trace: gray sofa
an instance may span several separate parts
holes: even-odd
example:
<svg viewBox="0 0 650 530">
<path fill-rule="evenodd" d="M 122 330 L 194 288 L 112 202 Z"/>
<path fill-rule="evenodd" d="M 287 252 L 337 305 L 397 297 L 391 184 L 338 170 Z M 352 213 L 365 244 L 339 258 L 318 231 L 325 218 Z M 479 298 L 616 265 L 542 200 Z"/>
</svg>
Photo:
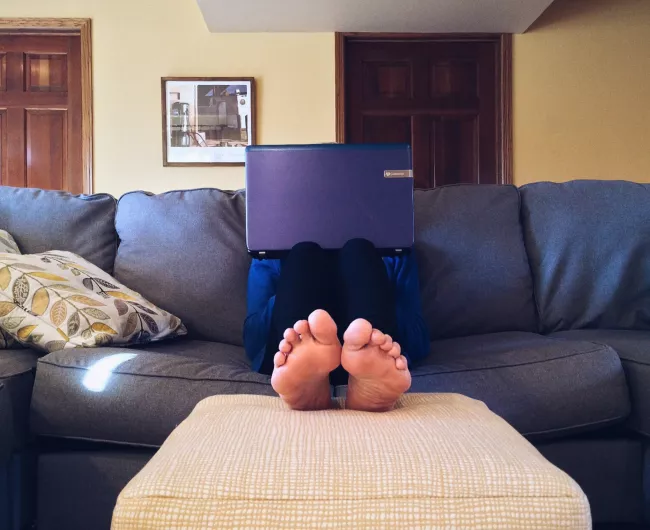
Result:
<svg viewBox="0 0 650 530">
<path fill-rule="evenodd" d="M 456 186 L 416 192 L 416 240 L 424 314 L 431 331 L 431 355 L 413 370 L 413 392 L 459 392 L 484 401 L 529 439 L 553 462 L 573 476 L 588 494 L 595 522 L 643 524 L 647 517 L 644 485 L 650 478 L 647 464 L 650 412 L 650 186 L 623 182 L 581 182 L 562 184 L 538 183 L 518 189 L 511 186 Z M 77 252 L 186 322 L 189 337 L 127 350 L 136 356 L 113 369 L 103 390 L 89 389 L 84 380 L 97 360 L 126 351 L 118 348 L 63 350 L 43 356 L 26 349 L 0 350 L 0 528 L 19 528 L 36 513 L 39 530 L 78 529 L 108 529 L 114 500 L 122 487 L 143 466 L 166 437 L 202 398 L 219 393 L 274 394 L 268 377 L 251 372 L 241 344 L 249 263 L 245 243 L 245 202 L 243 193 L 204 189 L 152 195 L 138 192 L 125 195 L 118 203 L 108 195 L 77 197 L 55 192 L 0 187 L 0 227 L 12 233 L 25 254 L 53 249 Z M 332 393 L 343 396 L 346 388 L 338 387 Z"/>
</svg>

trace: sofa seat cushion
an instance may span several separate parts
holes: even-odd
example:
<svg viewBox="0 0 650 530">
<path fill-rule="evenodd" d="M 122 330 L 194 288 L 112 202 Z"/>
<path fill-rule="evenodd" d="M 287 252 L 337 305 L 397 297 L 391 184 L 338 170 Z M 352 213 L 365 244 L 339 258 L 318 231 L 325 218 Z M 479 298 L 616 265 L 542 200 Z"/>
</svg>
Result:
<svg viewBox="0 0 650 530">
<path fill-rule="evenodd" d="M 572 340 L 586 340 L 610 346 L 617 352 L 621 359 L 630 393 L 631 403 L 631 414 L 628 420 L 628 425 L 636 431 L 650 437 L 650 332 L 646 331 L 616 330 L 574 330 L 555 333 L 553 337 L 560 337 Z"/>
<path fill-rule="evenodd" d="M 628 416 L 630 407 L 625 378 L 618 355 L 609 346 L 550 338 L 523 332 L 502 333 L 432 342 L 430 356 L 412 370 L 412 392 L 448 392 L 459 393 L 483 401 L 496 413 L 503 417 L 524 435 L 534 438 L 561 436 L 582 430 L 598 428 L 621 420 Z"/>
<path fill-rule="evenodd" d="M 190 412 L 197 403 L 206 397 L 221 394 L 254 394 L 275 395 L 270 384 L 270 377 L 252 372 L 243 348 L 204 341 L 177 340 L 138 348 L 115 348 L 62 350 L 51 353 L 39 360 L 32 404 L 32 430 L 37 435 L 105 441 L 135 445 L 159 446 L 171 432 Z"/>
<path fill-rule="evenodd" d="M 6 440 L 11 439 L 10 446 L 14 449 L 20 448 L 27 440 L 29 429 L 29 409 L 34 379 L 34 373 L 38 358 L 38 353 L 28 349 L 9 349 L 0 351 L 0 386 L 5 387 L 2 391 L 4 395 L 2 399 L 5 409 L 0 415 L 0 436 Z"/>
</svg>

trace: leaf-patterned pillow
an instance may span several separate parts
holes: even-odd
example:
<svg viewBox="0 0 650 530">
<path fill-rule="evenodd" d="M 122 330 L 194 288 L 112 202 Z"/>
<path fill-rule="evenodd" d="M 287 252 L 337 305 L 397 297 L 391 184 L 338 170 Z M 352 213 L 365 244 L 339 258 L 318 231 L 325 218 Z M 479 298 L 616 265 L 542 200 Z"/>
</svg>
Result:
<svg viewBox="0 0 650 530">
<path fill-rule="evenodd" d="M 186 329 L 178 318 L 153 305 L 137 293 L 120 284 L 105 272 L 77 255 L 67 252 L 53 251 L 34 255 L 0 254 L 0 328 L 19 342 L 44 351 L 53 351 L 67 348 L 141 344 L 186 334 Z"/>
<path fill-rule="evenodd" d="M 0 229 L 0 253 L 21 254 L 18 246 L 12 236 L 6 231 Z M 0 329 L 0 350 L 16 348 L 21 348 L 20 344 L 15 341 L 12 336 Z"/>
<path fill-rule="evenodd" d="M 0 253 L 20 254 L 19 248 L 11 234 L 4 230 L 0 230 Z"/>
</svg>

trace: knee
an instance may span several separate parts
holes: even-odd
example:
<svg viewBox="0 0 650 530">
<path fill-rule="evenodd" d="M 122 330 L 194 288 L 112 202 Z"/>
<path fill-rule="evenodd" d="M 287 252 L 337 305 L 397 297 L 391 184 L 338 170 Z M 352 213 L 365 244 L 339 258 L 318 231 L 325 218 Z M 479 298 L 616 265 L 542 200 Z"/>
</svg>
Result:
<svg viewBox="0 0 650 530">
<path fill-rule="evenodd" d="M 349 252 L 354 253 L 376 253 L 376 249 L 373 243 L 366 239 L 362 238 L 356 238 L 347 241 L 342 249 L 347 253 Z"/>
<path fill-rule="evenodd" d="M 291 250 L 291 254 L 308 255 L 316 255 L 320 254 L 325 251 L 315 242 L 301 242 L 294 245 Z"/>
</svg>

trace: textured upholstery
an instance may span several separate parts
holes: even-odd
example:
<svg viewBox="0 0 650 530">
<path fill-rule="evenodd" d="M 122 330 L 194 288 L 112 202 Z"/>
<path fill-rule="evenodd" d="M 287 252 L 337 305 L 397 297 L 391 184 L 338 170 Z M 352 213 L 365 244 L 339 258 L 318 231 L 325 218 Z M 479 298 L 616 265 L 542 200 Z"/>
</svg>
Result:
<svg viewBox="0 0 650 530">
<path fill-rule="evenodd" d="M 54 452 L 40 455 L 38 469 L 38 530 L 110 530 L 112 512 L 119 493 L 133 476 L 139 471 L 151 457 L 151 452 L 146 450 L 95 448 L 85 450 Z"/>
<path fill-rule="evenodd" d="M 30 402 L 34 380 L 34 371 L 38 358 L 38 353 L 28 349 L 10 349 L 8 350 L 0 350 L 0 385 L 4 386 L 3 392 L 5 405 L 4 413 L 0 414 L 4 418 L 3 422 L 7 427 L 6 431 L 0 423 L 0 436 L 11 440 L 10 444 L 12 448 L 18 448 L 25 444 L 29 434 L 28 423 Z"/>
<path fill-rule="evenodd" d="M 115 277 L 124 284 L 181 319 L 192 337 L 242 346 L 242 331 L 246 310 L 246 286 L 250 260 L 247 254 L 245 236 L 245 201 L 242 192 L 224 192 L 214 189 L 202 189 L 151 195 L 139 192 L 127 194 L 120 199 L 116 219 L 116 227 L 121 241 L 115 265 Z"/>
<path fill-rule="evenodd" d="M 242 348 L 211 342 L 180 340 L 147 345 L 140 348 L 113 348 L 62 350 L 47 355 L 39 361 L 32 403 L 32 430 L 38 435 L 106 441 L 137 445 L 158 446 L 203 398 L 219 394 L 259 394 L 274 395 L 269 377 L 253 372 Z"/>
<path fill-rule="evenodd" d="M 535 282 L 535 289 L 543 332 L 586 328 L 650 330 L 650 185 L 619 181 L 574 181 L 560 184 L 546 183 L 530 184 L 522 188 L 522 217 L 527 248 Z"/>
<path fill-rule="evenodd" d="M 650 332 L 646 331 L 620 330 L 573 330 L 575 331 L 560 332 L 553 335 L 571 340 L 586 340 L 607 345 L 615 350 L 621 359 L 630 393 L 632 408 L 628 424 L 636 431 L 650 437 Z"/>
<path fill-rule="evenodd" d="M 173 528 L 204 530 L 234 528 L 310 528 L 409 529 L 413 528 L 516 529 L 591 529 L 589 502 L 575 482 L 544 459 L 524 438 L 480 402 L 453 395 L 408 395 L 393 412 L 378 414 L 336 410 L 307 413 L 288 410 L 279 399 L 259 396 L 216 396 L 201 402 L 187 420 L 178 427 L 155 456 L 121 493 L 114 512 L 112 530 L 147 530 Z"/>
<path fill-rule="evenodd" d="M 60 250 L 72 252 L 81 256 L 107 272 L 112 273 L 117 244 L 114 222 L 116 202 L 113 197 L 103 194 L 88 196 L 77 196 L 64 192 L 0 186 L 0 228 L 11 233 L 23 254 L 39 253 L 51 250 Z"/>
<path fill-rule="evenodd" d="M 520 205 L 518 190 L 511 186 L 474 186 L 467 185 L 445 187 L 432 190 L 415 191 L 416 250 L 419 268 L 424 317 L 433 339 L 508 331 L 537 331 L 537 326 L 533 294 L 533 285 L 525 249 L 521 225 L 519 221 Z"/>
<path fill-rule="evenodd" d="M 436 341 L 432 343 L 430 356 L 412 370 L 412 392 L 451 392 L 460 393 L 483 401 L 496 413 L 503 417 L 521 433 L 530 437 L 560 437 L 579 431 L 597 429 L 623 420 L 629 415 L 630 405 L 625 377 L 617 354 L 610 347 L 584 342 L 559 340 L 530 333 L 511 332 Z M 342 395 L 345 388 L 337 388 L 337 394 Z"/>
</svg>

